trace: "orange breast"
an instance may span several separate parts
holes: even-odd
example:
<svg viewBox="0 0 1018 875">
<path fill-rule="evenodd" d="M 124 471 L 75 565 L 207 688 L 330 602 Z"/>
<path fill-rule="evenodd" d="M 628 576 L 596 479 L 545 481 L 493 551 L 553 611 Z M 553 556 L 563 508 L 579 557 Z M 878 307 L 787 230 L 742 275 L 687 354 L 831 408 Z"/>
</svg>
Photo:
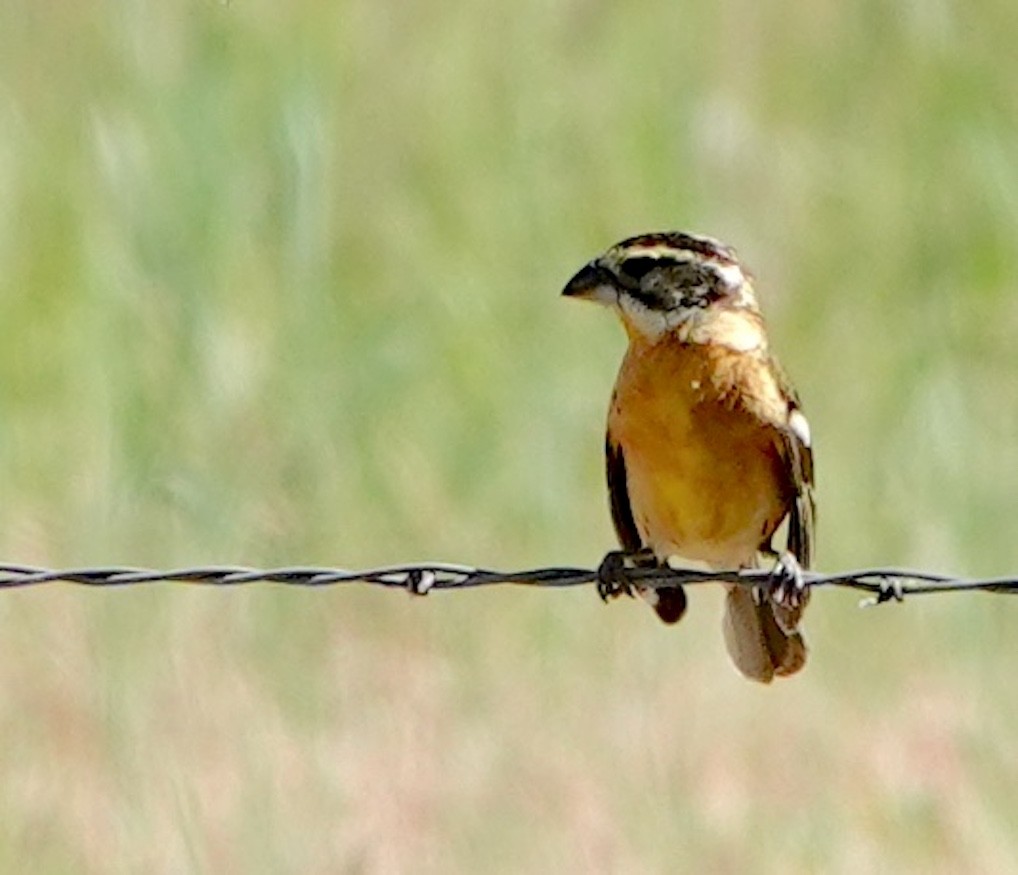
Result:
<svg viewBox="0 0 1018 875">
<path fill-rule="evenodd" d="M 609 434 L 624 450 L 630 503 L 640 535 L 661 559 L 673 554 L 719 567 L 737 567 L 752 564 L 758 547 L 772 535 L 788 511 L 787 477 L 780 453 L 781 439 L 776 429 L 740 402 L 742 395 L 773 395 L 772 376 L 759 358 L 712 344 L 683 343 L 670 339 L 651 345 L 632 342 L 620 370 L 609 414 Z"/>
</svg>

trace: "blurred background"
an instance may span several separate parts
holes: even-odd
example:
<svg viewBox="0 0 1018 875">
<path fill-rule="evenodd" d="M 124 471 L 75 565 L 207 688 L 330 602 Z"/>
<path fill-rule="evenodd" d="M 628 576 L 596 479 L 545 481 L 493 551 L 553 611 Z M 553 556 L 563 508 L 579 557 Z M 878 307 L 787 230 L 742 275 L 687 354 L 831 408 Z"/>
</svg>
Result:
<svg viewBox="0 0 1018 875">
<path fill-rule="evenodd" d="M 625 338 L 610 314 L 556 297 L 573 270 L 613 242 L 639 231 L 674 228 L 710 233 L 732 243 L 755 272 L 776 347 L 803 395 L 818 450 L 821 570 L 899 563 L 970 576 L 1018 573 L 1018 384 L 1016 27 L 1011 3 L 690 3 L 521 0 L 513 4 L 296 0 L 5 2 L 0 20 L 0 559 L 50 565 L 320 564 L 353 567 L 431 559 L 509 568 L 596 563 L 613 542 L 602 477 L 603 418 Z M 635 601 L 602 606 L 592 591 L 483 590 L 418 599 L 371 588 L 219 590 L 171 586 L 104 592 L 60 586 L 0 594 L 0 870 L 14 872 L 1004 872 L 1016 859 L 1018 601 L 987 595 L 929 597 L 861 613 L 856 595 L 824 590 L 810 609 L 811 664 L 801 675 L 762 689 L 739 678 L 723 653 L 719 592 L 698 588 L 684 624 L 667 629 Z"/>
</svg>

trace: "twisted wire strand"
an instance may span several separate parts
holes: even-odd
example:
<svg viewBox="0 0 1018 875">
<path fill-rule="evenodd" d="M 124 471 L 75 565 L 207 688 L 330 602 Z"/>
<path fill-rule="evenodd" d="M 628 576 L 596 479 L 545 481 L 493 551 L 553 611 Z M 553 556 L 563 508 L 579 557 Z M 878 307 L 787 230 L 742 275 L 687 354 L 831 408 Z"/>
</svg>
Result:
<svg viewBox="0 0 1018 875">
<path fill-rule="evenodd" d="M 300 566 L 263 569 L 238 566 L 204 566 L 164 570 L 118 566 L 52 569 L 20 565 L 0 565 L 0 590 L 56 583 L 68 583 L 101 588 L 163 583 L 180 583 L 213 586 L 231 586 L 266 583 L 306 587 L 318 587 L 357 583 L 405 590 L 414 594 L 497 585 L 561 588 L 585 585 L 599 581 L 597 569 L 573 567 L 550 567 L 510 572 L 438 562 L 387 566 L 360 570 Z M 879 604 L 889 601 L 901 601 L 908 596 L 950 592 L 982 591 L 1003 594 L 1018 594 L 1018 577 L 970 579 L 913 569 L 887 567 L 833 573 L 803 572 L 803 582 L 811 588 L 838 587 L 866 592 L 871 596 L 863 604 Z M 774 576 L 767 570 L 704 571 L 667 567 L 653 568 L 624 568 L 618 573 L 628 582 L 647 587 L 725 583 L 748 586 L 767 586 Z"/>
</svg>

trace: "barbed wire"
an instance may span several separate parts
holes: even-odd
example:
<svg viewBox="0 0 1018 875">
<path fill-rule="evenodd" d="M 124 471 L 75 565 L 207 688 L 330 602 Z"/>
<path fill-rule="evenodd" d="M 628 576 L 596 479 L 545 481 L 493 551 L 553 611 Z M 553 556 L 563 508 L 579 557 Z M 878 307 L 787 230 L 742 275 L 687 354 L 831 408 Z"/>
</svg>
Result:
<svg viewBox="0 0 1018 875">
<path fill-rule="evenodd" d="M 103 588 L 165 583 L 179 583 L 218 586 L 233 586 L 262 583 L 317 587 L 359 583 L 399 589 L 415 594 L 498 585 L 563 588 L 596 583 L 601 579 L 599 570 L 574 567 L 551 567 L 509 572 L 448 563 L 421 563 L 356 570 L 304 566 L 263 569 L 235 566 L 212 566 L 162 570 L 116 566 L 85 568 L 51 569 L 19 565 L 0 565 L 0 590 L 56 583 L 66 583 Z M 868 605 L 902 600 L 908 596 L 950 592 L 981 591 L 1004 594 L 1018 594 L 1018 577 L 968 579 L 914 569 L 872 568 L 829 574 L 804 571 L 801 580 L 811 589 L 831 587 L 847 588 L 869 593 Z M 775 579 L 770 570 L 703 571 L 668 567 L 642 568 L 619 568 L 615 580 L 652 588 L 680 584 L 724 583 L 764 588 Z"/>
</svg>

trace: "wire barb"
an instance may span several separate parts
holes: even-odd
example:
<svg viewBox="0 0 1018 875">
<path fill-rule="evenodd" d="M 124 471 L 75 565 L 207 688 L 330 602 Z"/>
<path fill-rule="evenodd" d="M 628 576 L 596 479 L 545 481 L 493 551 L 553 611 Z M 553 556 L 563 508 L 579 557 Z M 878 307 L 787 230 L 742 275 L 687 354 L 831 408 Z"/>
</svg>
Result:
<svg viewBox="0 0 1018 875">
<path fill-rule="evenodd" d="M 213 566 L 160 570 L 116 566 L 91 568 L 49 569 L 19 565 L 0 565 L 0 590 L 62 582 L 94 587 L 115 587 L 173 582 L 199 585 L 226 586 L 267 583 L 307 587 L 317 587 L 356 583 L 398 588 L 420 597 L 434 591 L 501 585 L 561 588 L 590 584 L 599 581 L 599 570 L 573 567 L 553 567 L 513 572 L 506 572 L 447 563 L 422 563 L 357 570 L 303 566 L 263 569 L 235 566 Z M 837 587 L 858 590 L 870 594 L 862 603 L 863 607 L 903 601 L 908 596 L 948 592 L 982 591 L 1003 594 L 1018 594 L 1018 578 L 963 579 L 919 570 L 891 568 L 874 568 L 829 574 L 803 571 L 803 583 L 808 588 Z M 668 567 L 623 567 L 618 570 L 619 579 L 645 587 L 723 583 L 755 587 L 771 582 L 772 571 L 756 569 L 721 571 L 703 571 Z"/>
</svg>

